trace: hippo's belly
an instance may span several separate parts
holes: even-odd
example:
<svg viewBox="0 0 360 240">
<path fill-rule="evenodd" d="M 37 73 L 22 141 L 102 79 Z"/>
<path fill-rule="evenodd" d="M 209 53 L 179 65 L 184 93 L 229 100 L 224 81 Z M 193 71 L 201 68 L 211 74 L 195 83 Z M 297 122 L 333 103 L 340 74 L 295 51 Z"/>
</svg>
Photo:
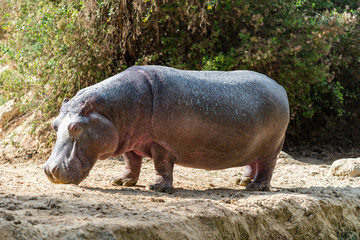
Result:
<svg viewBox="0 0 360 240">
<path fill-rule="evenodd" d="M 235 167 L 245 166 L 254 161 L 254 157 L 245 159 L 237 154 L 221 153 L 216 153 L 209 151 L 207 152 L 193 152 L 188 154 L 183 157 L 177 159 L 175 163 L 180 166 L 209 170 L 217 170 Z"/>
</svg>

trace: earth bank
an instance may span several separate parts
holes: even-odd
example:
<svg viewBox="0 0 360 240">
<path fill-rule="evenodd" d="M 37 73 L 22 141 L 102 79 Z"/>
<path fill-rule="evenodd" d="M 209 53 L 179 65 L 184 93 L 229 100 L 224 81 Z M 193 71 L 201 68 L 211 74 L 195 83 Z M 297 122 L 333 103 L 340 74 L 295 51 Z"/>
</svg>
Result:
<svg viewBox="0 0 360 240">
<path fill-rule="evenodd" d="M 120 173 L 124 166 L 123 162 L 116 159 L 99 161 L 86 179 L 80 185 L 57 185 L 50 182 L 43 173 L 42 166 L 45 159 L 29 160 L 13 163 L 3 160 L 0 166 L 0 239 L 185 239 L 360 239 L 360 184 L 359 177 L 337 176 L 330 174 L 331 162 L 317 159 L 302 157 L 300 161 L 283 154 L 279 160 L 272 179 L 272 192 L 246 192 L 243 187 L 236 185 L 236 181 L 242 174 L 244 168 L 236 168 L 219 171 L 206 171 L 175 166 L 174 183 L 176 190 L 173 194 L 158 193 L 146 190 L 146 185 L 151 183 L 154 176 L 154 168 L 151 160 L 145 158 L 139 182 L 136 187 L 116 187 L 109 184 L 110 179 Z"/>
</svg>

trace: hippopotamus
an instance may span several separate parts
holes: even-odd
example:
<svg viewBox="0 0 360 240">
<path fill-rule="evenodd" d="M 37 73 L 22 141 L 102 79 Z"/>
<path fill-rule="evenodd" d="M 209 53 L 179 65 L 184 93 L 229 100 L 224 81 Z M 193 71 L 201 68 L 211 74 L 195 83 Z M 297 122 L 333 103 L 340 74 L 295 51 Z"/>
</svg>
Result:
<svg viewBox="0 0 360 240">
<path fill-rule="evenodd" d="M 210 170 L 217 170 L 242 166 L 246 166 L 240 185 L 246 185 L 246 190 L 269 190 L 270 182 L 278 155 L 282 148 L 289 119 L 289 105 L 286 90 L 272 79 L 262 74 L 248 70 L 228 71 L 198 71 L 182 70 L 161 66 L 133 66 L 122 72 L 101 82 L 81 90 L 71 99 L 65 99 L 58 115 L 52 122 L 52 127 L 57 133 L 57 139 L 53 151 L 44 166 L 45 175 L 54 183 L 78 184 L 87 176 L 97 160 L 122 155 L 125 163 L 125 168 L 121 174 L 111 180 L 112 185 L 136 186 L 140 172 L 143 157 L 153 158 L 156 175 L 154 182 L 148 186 L 151 190 L 167 192 L 172 192 L 174 164 L 187 167 Z"/>
</svg>

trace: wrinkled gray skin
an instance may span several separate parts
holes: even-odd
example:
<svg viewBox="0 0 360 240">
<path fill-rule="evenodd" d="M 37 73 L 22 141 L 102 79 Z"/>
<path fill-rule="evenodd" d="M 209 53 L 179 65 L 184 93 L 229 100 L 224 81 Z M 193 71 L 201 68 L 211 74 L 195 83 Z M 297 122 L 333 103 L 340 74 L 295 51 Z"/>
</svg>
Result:
<svg viewBox="0 0 360 240">
<path fill-rule="evenodd" d="M 137 184 L 143 155 L 154 159 L 156 174 L 155 183 L 149 187 L 157 191 L 171 192 L 173 180 L 172 176 L 174 164 L 189 167 L 210 170 L 216 170 L 247 165 L 241 184 L 247 186 L 247 190 L 268 190 L 278 154 L 282 147 L 289 119 L 289 106 L 286 91 L 273 80 L 261 74 L 250 71 L 234 71 L 228 72 L 210 71 L 184 71 L 162 66 L 135 66 L 97 84 L 81 90 L 70 100 L 64 102 L 59 115 L 51 124 L 57 132 L 57 140 L 52 153 L 43 168 L 47 176 L 53 183 L 79 183 L 87 176 L 97 160 L 123 155 L 125 162 L 125 170 L 117 177 L 112 180 L 112 184 L 129 186 Z"/>
</svg>

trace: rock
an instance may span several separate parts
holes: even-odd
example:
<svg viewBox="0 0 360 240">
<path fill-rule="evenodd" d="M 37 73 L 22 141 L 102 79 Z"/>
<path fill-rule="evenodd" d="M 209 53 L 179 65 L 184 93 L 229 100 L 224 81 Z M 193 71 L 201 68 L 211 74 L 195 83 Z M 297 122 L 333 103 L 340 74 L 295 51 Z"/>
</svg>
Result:
<svg viewBox="0 0 360 240">
<path fill-rule="evenodd" d="M 1 211 L 3 212 L 0 212 L 0 217 L 1 217 L 8 221 L 14 221 L 15 219 L 15 218 L 11 213 L 5 212 Z"/>
<path fill-rule="evenodd" d="M 278 158 L 287 158 L 292 159 L 294 158 L 287 153 L 283 151 L 281 151 L 278 156 Z"/>
<path fill-rule="evenodd" d="M 285 152 L 281 151 L 278 156 L 277 163 L 278 164 L 295 164 L 300 162 L 296 160 L 291 156 Z"/>
<path fill-rule="evenodd" d="M 334 161 L 332 165 L 330 170 L 329 175 L 338 176 L 345 176 L 356 177 L 360 176 L 360 158 L 348 158 L 346 159 L 341 159 Z"/>
<path fill-rule="evenodd" d="M 16 105 L 16 101 L 15 100 L 11 100 L 7 102 L 4 105 L 0 106 L 0 128 L 3 128 L 7 122 L 11 120 L 18 115 L 19 115 L 20 111 L 20 108 Z"/>
</svg>

